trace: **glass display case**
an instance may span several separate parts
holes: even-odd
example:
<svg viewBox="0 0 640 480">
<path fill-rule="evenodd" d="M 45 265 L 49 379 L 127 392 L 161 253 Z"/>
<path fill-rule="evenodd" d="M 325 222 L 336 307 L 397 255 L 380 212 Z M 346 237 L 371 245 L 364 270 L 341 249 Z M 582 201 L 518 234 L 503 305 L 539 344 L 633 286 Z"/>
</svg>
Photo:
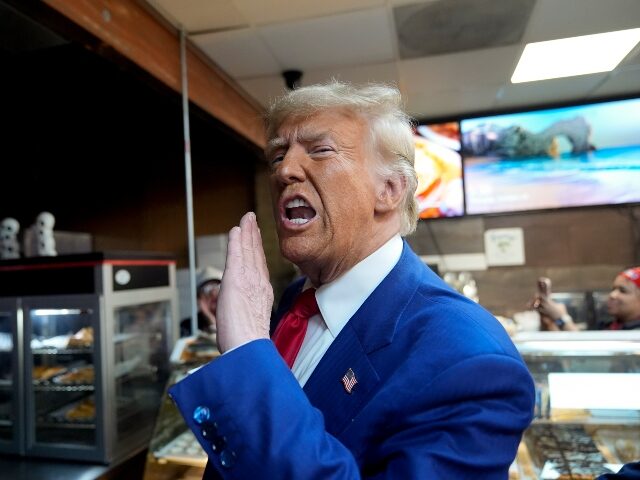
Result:
<svg viewBox="0 0 640 480">
<path fill-rule="evenodd" d="M 0 314 L 0 452 L 39 457 L 60 458 L 107 463 L 126 457 L 147 446 L 169 372 L 169 354 L 177 329 L 175 266 L 172 260 L 134 257 L 112 257 L 105 254 L 90 254 L 17 261 L 0 261 Z"/>
<path fill-rule="evenodd" d="M 16 388 L 22 375 L 21 363 L 19 359 L 21 355 L 21 344 L 16 320 L 17 314 L 17 306 L 15 300 L 0 299 L 0 447 L 1 451 L 12 453 L 21 453 L 23 449 L 23 431 L 15 419 L 19 419 L 19 406 L 23 401 L 22 389 Z"/>
<path fill-rule="evenodd" d="M 536 388 L 535 419 L 523 437 L 512 477 L 525 480 L 536 479 L 595 478 L 601 474 L 616 471 L 625 463 L 640 460 L 640 332 L 628 331 L 587 331 L 583 332 L 522 332 L 513 339 L 533 375 Z"/>
<path fill-rule="evenodd" d="M 166 390 L 186 376 L 189 371 L 214 359 L 219 355 L 214 338 L 205 334 L 201 334 L 197 336 L 181 338 L 176 344 L 171 356 L 172 372 L 168 381 L 163 400 L 148 451 L 145 469 L 144 480 L 198 480 L 202 478 L 207 461 L 207 456 L 194 435 L 188 428 L 172 399 L 166 394 Z"/>
</svg>

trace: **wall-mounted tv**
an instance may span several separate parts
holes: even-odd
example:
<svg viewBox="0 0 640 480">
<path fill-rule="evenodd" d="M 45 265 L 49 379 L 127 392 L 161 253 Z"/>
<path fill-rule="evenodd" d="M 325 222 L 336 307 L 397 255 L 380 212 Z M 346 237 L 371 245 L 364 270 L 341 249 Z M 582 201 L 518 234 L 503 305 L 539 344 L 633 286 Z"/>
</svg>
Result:
<svg viewBox="0 0 640 480">
<path fill-rule="evenodd" d="M 422 124 L 417 126 L 414 137 L 415 145 L 415 167 L 418 179 L 418 186 L 416 192 L 416 198 L 419 210 L 419 217 L 423 219 L 431 218 L 450 217 L 463 215 L 464 211 L 462 176 L 462 162 L 460 152 L 460 130 L 458 121 L 435 124 Z"/>
<path fill-rule="evenodd" d="M 466 213 L 473 214 L 508 212 L 582 206 L 633 203 L 640 202 L 640 98 L 487 117 L 466 119 L 461 122 Z"/>
</svg>

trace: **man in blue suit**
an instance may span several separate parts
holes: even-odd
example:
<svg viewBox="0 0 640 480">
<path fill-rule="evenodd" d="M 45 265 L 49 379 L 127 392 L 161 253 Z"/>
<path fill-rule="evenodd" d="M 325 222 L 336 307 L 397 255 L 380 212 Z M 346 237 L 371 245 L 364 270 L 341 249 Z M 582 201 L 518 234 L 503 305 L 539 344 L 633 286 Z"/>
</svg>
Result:
<svg viewBox="0 0 640 480">
<path fill-rule="evenodd" d="M 413 195 L 417 182 L 413 167 L 414 149 L 410 120 L 401 110 L 398 90 L 377 84 L 359 88 L 336 82 L 292 90 L 269 110 L 267 160 L 270 165 L 274 212 L 282 255 L 298 266 L 306 277 L 290 286 L 279 306 L 286 314 L 270 340 L 269 322 L 273 296 L 255 215 L 249 212 L 229 234 L 228 256 L 218 304 L 218 342 L 223 355 L 172 387 L 170 393 L 209 457 L 205 478 L 267 479 L 506 479 L 523 431 L 532 419 L 534 388 L 530 375 L 506 333 L 490 313 L 453 291 L 425 266 L 401 237 L 415 230 L 417 214 Z"/>
</svg>

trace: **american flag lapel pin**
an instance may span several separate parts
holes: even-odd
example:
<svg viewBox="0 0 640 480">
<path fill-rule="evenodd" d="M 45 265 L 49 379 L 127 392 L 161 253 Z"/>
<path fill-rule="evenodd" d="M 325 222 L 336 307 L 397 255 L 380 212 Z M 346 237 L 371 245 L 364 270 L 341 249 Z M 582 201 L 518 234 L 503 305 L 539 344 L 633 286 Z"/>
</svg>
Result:
<svg viewBox="0 0 640 480">
<path fill-rule="evenodd" d="M 342 378 L 341 381 L 347 393 L 351 394 L 354 387 L 357 383 L 358 383 L 355 375 L 352 369 L 350 367 L 348 370 Z"/>
</svg>

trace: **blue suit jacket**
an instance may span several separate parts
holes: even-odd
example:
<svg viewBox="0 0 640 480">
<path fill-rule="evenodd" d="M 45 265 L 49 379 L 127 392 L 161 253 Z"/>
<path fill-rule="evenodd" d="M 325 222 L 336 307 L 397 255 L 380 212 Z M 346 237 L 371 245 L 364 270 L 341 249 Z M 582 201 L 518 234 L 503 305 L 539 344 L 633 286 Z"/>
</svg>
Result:
<svg viewBox="0 0 640 480">
<path fill-rule="evenodd" d="M 350 320 L 332 344 L 302 390 L 270 340 L 258 340 L 227 353 L 169 389 L 184 418 L 210 457 L 204 478 L 275 479 L 340 479 L 344 478 L 437 479 L 506 479 L 522 433 L 532 419 L 534 388 L 530 374 L 501 325 L 486 310 L 453 291 L 422 263 L 405 242 L 401 259 Z M 340 379 L 351 368 L 358 382 L 349 394 Z M 300 281 L 292 288 L 300 290 Z"/>
</svg>

